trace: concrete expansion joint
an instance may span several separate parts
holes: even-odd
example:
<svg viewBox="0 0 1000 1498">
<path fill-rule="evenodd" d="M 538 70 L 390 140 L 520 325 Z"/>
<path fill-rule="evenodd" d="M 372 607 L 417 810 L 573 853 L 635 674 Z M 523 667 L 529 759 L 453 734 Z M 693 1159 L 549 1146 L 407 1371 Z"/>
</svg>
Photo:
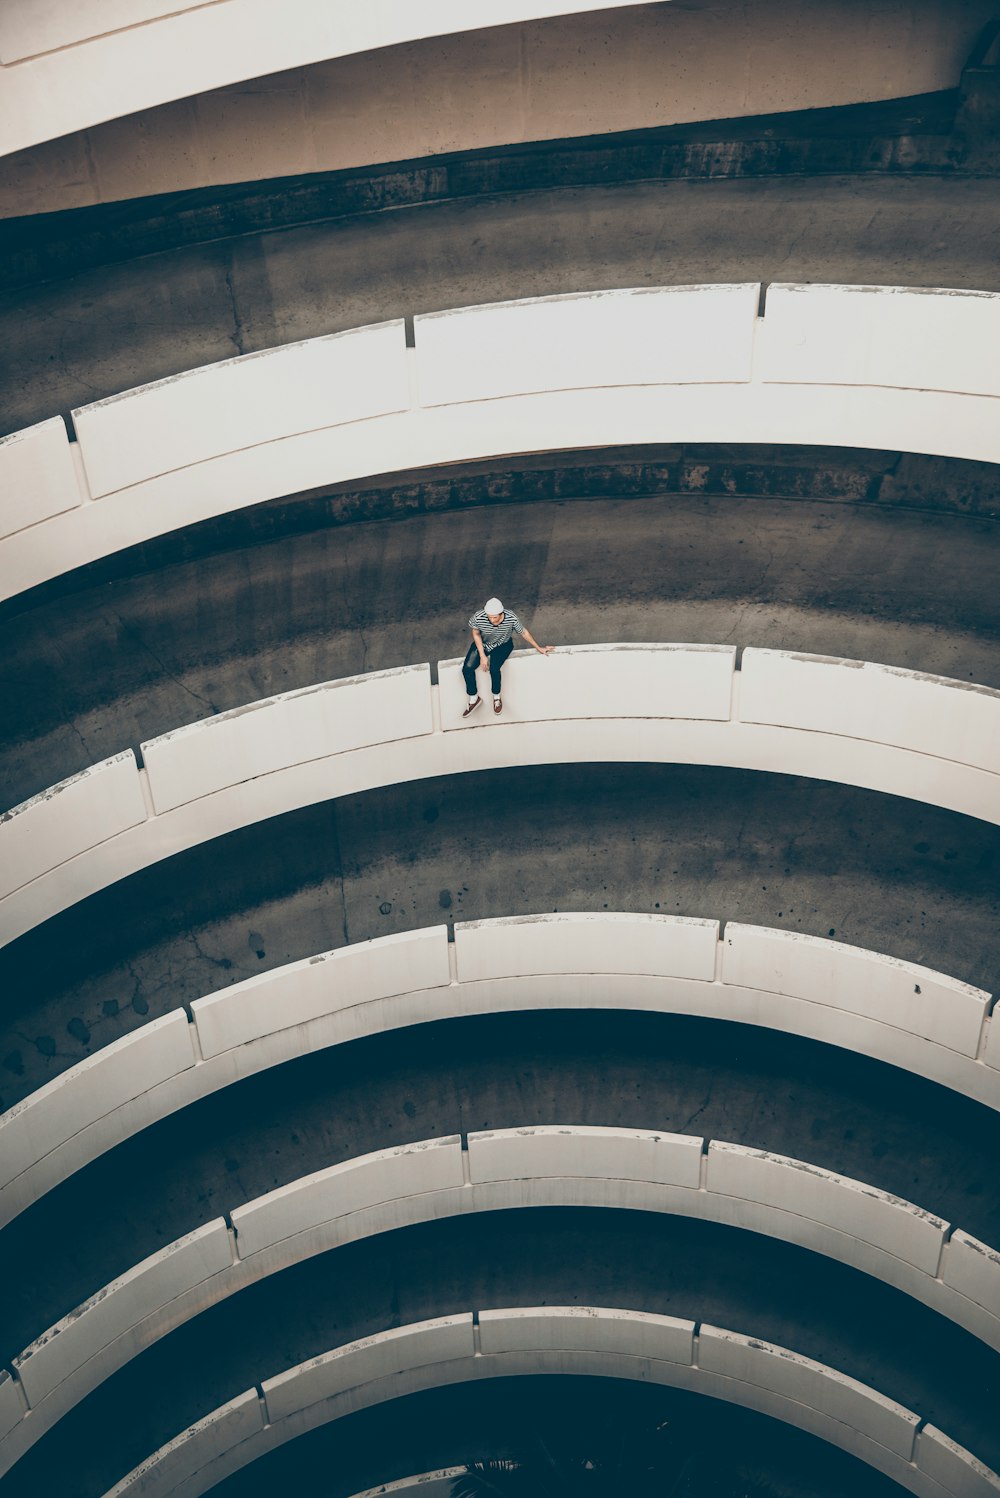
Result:
<svg viewBox="0 0 1000 1498">
<path fill-rule="evenodd" d="M 194 1056 L 194 1063 L 195 1067 L 203 1065 L 205 1061 L 200 1035 L 196 1018 L 194 1014 L 191 1002 L 186 1002 L 181 1005 L 187 1018 L 191 1043 Z"/>
<path fill-rule="evenodd" d="M 478 1309 L 472 1312 L 472 1333 L 473 1339 L 474 1357 L 482 1357 L 480 1321 Z"/>
<path fill-rule="evenodd" d="M 719 920 L 719 939 L 716 944 L 713 978 L 713 983 L 720 985 L 723 981 L 723 968 L 725 944 L 725 934 L 726 920 Z"/>
<path fill-rule="evenodd" d="M 695 1368 L 699 1367 L 700 1334 L 702 1323 L 699 1321 L 695 1321 L 693 1328 L 691 1343 L 691 1366 Z"/>
<path fill-rule="evenodd" d="M 144 766 L 139 749 L 133 746 L 138 772 L 137 776 L 147 819 L 152 819 L 157 815 L 152 793 L 148 772 Z"/>
<path fill-rule="evenodd" d="M 271 1423 L 267 1406 L 266 1397 L 262 1385 L 258 1383 L 254 1387 L 257 1396 L 264 1428 L 270 1427 Z"/>
<path fill-rule="evenodd" d="M 230 1211 L 221 1212 L 226 1225 L 229 1240 L 233 1267 L 242 1261 L 238 1244 L 238 1229 L 234 1223 Z"/>
<path fill-rule="evenodd" d="M 471 1160 L 468 1143 L 468 1135 L 464 1131 L 461 1135 L 461 1158 L 463 1178 L 463 1187 L 467 1187 L 471 1188 L 473 1184 L 471 1174 Z"/>
<path fill-rule="evenodd" d="M 14 1385 L 22 1408 L 22 1416 L 30 1415 L 31 1410 L 24 1387 L 17 1369 L 12 1364 L 3 1366 L 2 1371 L 7 1374 Z"/>
<path fill-rule="evenodd" d="M 459 987 L 459 981 L 457 959 L 457 948 L 454 938 L 453 925 L 449 932 L 449 940 L 447 946 L 447 952 L 449 971 L 449 987 Z"/>
</svg>

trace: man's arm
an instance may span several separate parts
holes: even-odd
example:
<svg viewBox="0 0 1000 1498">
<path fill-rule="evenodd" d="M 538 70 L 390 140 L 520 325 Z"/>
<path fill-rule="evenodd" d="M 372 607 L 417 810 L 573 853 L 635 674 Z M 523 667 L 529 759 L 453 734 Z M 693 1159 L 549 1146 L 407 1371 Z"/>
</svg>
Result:
<svg viewBox="0 0 1000 1498">
<path fill-rule="evenodd" d="M 488 670 L 488 662 L 486 653 L 483 644 L 481 632 L 478 628 L 473 627 L 472 630 L 473 639 L 477 647 L 479 654 L 480 665 L 479 669 L 484 671 Z"/>
<path fill-rule="evenodd" d="M 551 646 L 541 647 L 526 627 L 522 631 L 523 638 L 538 651 L 541 655 L 547 655 L 553 651 L 555 647 Z"/>
</svg>

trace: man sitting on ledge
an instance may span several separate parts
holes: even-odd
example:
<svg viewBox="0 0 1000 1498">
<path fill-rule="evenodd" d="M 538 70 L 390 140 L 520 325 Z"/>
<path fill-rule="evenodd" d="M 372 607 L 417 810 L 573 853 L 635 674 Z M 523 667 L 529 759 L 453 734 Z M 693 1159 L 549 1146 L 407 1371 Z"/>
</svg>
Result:
<svg viewBox="0 0 1000 1498">
<path fill-rule="evenodd" d="M 542 655 L 548 655 L 555 647 L 541 647 L 512 611 L 506 610 L 498 597 L 488 599 L 482 610 L 475 612 L 469 620 L 473 640 L 463 664 L 463 675 L 469 700 L 462 716 L 466 717 L 482 702 L 476 686 L 476 669 L 490 672 L 494 713 L 498 715 L 502 712 L 501 683 L 501 668 L 513 649 L 512 634 L 517 632 Z"/>
</svg>

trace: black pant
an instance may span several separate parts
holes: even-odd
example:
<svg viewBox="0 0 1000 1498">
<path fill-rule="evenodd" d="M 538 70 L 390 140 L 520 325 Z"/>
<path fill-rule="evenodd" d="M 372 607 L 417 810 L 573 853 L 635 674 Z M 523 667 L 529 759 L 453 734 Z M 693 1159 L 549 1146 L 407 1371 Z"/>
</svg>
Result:
<svg viewBox="0 0 1000 1498">
<path fill-rule="evenodd" d="M 513 651 L 513 640 L 511 639 L 487 654 L 493 695 L 498 697 L 501 692 L 501 667 Z M 479 660 L 479 653 L 477 645 L 474 641 L 470 647 L 462 667 L 463 675 L 468 695 L 473 698 L 478 695 L 476 676 Z"/>
</svg>

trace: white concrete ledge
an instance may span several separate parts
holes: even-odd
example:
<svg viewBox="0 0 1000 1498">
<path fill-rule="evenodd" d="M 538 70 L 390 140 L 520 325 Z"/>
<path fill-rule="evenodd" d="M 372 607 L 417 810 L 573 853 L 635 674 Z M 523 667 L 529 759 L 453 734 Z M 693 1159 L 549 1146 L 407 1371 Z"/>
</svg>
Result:
<svg viewBox="0 0 1000 1498">
<path fill-rule="evenodd" d="M 156 475 L 192 468 L 230 452 L 264 446 L 317 429 L 328 429 L 401 411 L 409 407 L 408 380 L 404 323 L 398 320 L 245 355 L 152 383 L 75 411 L 74 421 L 91 495 L 96 499 L 141 483 Z M 287 398 L 294 391 L 294 406 Z"/>
<path fill-rule="evenodd" d="M 147 811 L 133 751 L 128 749 L 71 777 L 28 800 L 0 817 L 0 909 L 10 893 L 45 877 L 48 872 L 81 856 L 147 819 Z"/>
<path fill-rule="evenodd" d="M 233 1240 L 222 1217 L 165 1248 L 98 1292 L 38 1338 L 12 1362 L 28 1406 L 0 1441 L 0 1470 L 6 1470 L 69 1409 L 140 1351 L 202 1311 L 271 1274 L 360 1238 L 472 1212 L 567 1206 L 670 1213 L 732 1225 L 812 1250 L 858 1269 L 915 1298 L 1000 1351 L 1000 1312 L 988 1274 L 969 1269 L 965 1255 L 973 1252 L 996 1272 L 997 1254 L 966 1236 L 941 1270 L 949 1224 L 910 1203 L 810 1164 L 725 1142 L 709 1142 L 694 1136 L 566 1125 L 473 1132 L 464 1151 L 460 1136 L 446 1136 L 364 1155 L 303 1177 L 232 1211 Z M 528 1320 L 496 1330 L 481 1322 L 482 1352 L 508 1352 L 539 1345 L 537 1327 Z M 287 1381 L 314 1389 L 309 1402 L 329 1396 L 343 1363 L 321 1359 Z M 275 1419 L 297 1407 L 284 1392 Z M 623 1350 L 606 1337 L 589 1351 Z M 643 1340 L 642 1356 L 668 1356 Z M 788 1371 L 778 1361 L 774 1378 Z"/>
<path fill-rule="evenodd" d="M 303 1177 L 233 1211 L 231 1220 L 236 1231 L 241 1259 L 246 1259 L 291 1238 L 300 1238 L 340 1218 L 410 1195 L 460 1190 L 464 1185 L 461 1137 L 457 1135 L 428 1140 L 418 1145 L 376 1152 Z"/>
<path fill-rule="evenodd" d="M 7 883 L 0 883 L 0 942 L 7 942 L 68 906 L 164 858 L 253 823 L 340 795 L 428 777 L 532 764 L 616 761 L 717 765 L 830 780 L 926 802 L 1000 824 L 1000 691 L 868 663 L 748 649 L 737 673 L 733 646 L 649 645 L 563 647 L 555 655 L 518 654 L 506 668 L 503 720 L 462 719 L 465 698 L 458 661 L 439 662 L 439 685 L 432 687 L 427 664 L 321 684 L 236 709 L 142 743 L 145 770 L 139 772 L 130 749 L 17 807 L 0 818 L 0 853 Z M 874 705 L 881 692 L 904 702 L 897 717 L 884 718 Z"/>
<path fill-rule="evenodd" d="M 195 1001 L 192 1012 L 205 1062 L 289 1029 L 301 1031 L 316 1020 L 392 997 L 445 987 L 451 983 L 447 927 L 443 925 L 351 945 L 275 969 Z"/>
<path fill-rule="evenodd" d="M 427 664 L 332 681 L 247 705 L 161 736 L 142 747 L 155 813 L 160 814 L 243 783 L 318 760 L 377 745 L 432 734 L 433 728 L 430 670 Z"/>
<path fill-rule="evenodd" d="M 835 1369 L 759 1339 L 705 1325 L 696 1337 L 693 1321 L 613 1308 L 546 1306 L 479 1311 L 480 1349 L 477 1354 L 472 1313 L 406 1326 L 334 1350 L 262 1383 L 264 1409 L 257 1429 L 232 1431 L 236 1401 L 179 1435 L 109 1491 L 107 1498 L 196 1498 L 261 1455 L 306 1432 L 352 1412 L 420 1390 L 502 1375 L 569 1374 L 629 1378 L 685 1389 L 745 1406 L 818 1436 L 881 1471 L 919 1498 L 997 1498 L 1000 1480 L 969 1453 L 929 1426 L 917 1433 L 919 1416 Z"/>
<path fill-rule="evenodd" d="M 960 1494 L 962 1498 L 995 1498 L 1000 1489 L 1000 1480 L 995 1472 L 988 1468 L 933 1425 L 927 1424 L 917 1435 L 915 1458 L 920 1469 L 936 1481 L 944 1490 Z"/>
<path fill-rule="evenodd" d="M 995 1316 L 1000 1317 L 1000 1253 L 960 1230 L 954 1233 L 947 1243 L 941 1273 L 944 1282 Z"/>
<path fill-rule="evenodd" d="M 707 1188 L 710 1193 L 727 1196 L 768 1209 L 792 1213 L 838 1232 L 843 1232 L 887 1253 L 936 1279 L 949 1224 L 941 1218 L 858 1181 L 849 1180 L 800 1160 L 713 1140 L 708 1149 Z M 749 1219 L 740 1225 L 751 1226 Z"/>
<path fill-rule="evenodd" d="M 65 425 L 61 417 L 53 417 L 34 426 L 0 439 L 0 493 L 3 497 L 0 513 L 0 537 L 16 533 L 83 503 L 84 496 L 81 490 Z"/>
<path fill-rule="evenodd" d="M 32 0 L 6 0 L 0 20 L 0 77 L 3 105 L 0 115 L 0 154 L 6 154 L 112 119 L 239 82 L 331 59 L 433 37 L 561 15 L 613 9 L 636 0 L 476 0 L 474 10 L 461 0 L 372 0 L 360 8 L 344 0 L 287 0 L 278 14 L 269 0 L 230 0 L 224 4 L 205 4 L 203 0 L 58 0 L 40 7 Z"/>
<path fill-rule="evenodd" d="M 911 1457 L 920 1417 L 865 1385 L 779 1347 L 714 1327 L 701 1325 L 698 1340 L 698 1365 L 706 1371 L 764 1389 L 778 1396 L 821 1411 L 824 1417 L 862 1435 L 907 1462 Z"/>
<path fill-rule="evenodd" d="M 990 995 L 925 968 L 824 939 L 730 923 L 720 945 L 719 922 L 661 915 L 596 912 L 458 923 L 452 945 L 445 925 L 356 944 L 274 969 L 193 1002 L 191 1025 L 181 1009 L 159 1018 L 65 1072 L 0 1117 L 0 1225 L 10 1220 L 59 1182 L 143 1128 L 229 1084 L 324 1047 L 398 1028 L 476 1014 L 553 1009 L 615 1008 L 694 1015 L 776 1029 L 876 1058 L 1000 1109 L 1000 1071 L 965 1041 L 989 1008 Z M 609 1175 L 624 1172 L 622 1157 L 606 1156 Z M 603 1149 L 615 1151 L 614 1135 L 605 1133 Z"/>
<path fill-rule="evenodd" d="M 920 966 L 823 938 L 730 922 L 726 927 L 722 963 L 723 982 L 763 991 L 797 995 L 814 1004 L 832 1007 L 879 1022 L 970 1057 L 982 1057 L 990 998 L 982 991 Z"/>
<path fill-rule="evenodd" d="M 415 318 L 415 347 L 408 350 L 398 321 L 255 353 L 172 377 L 74 411 L 77 465 L 61 422 L 42 423 L 0 445 L 0 477 L 13 479 L 0 519 L 0 599 L 161 534 L 237 509 L 332 484 L 423 467 L 537 452 L 656 443 L 741 442 L 869 447 L 1000 462 L 1000 294 L 882 287 L 770 286 L 763 319 L 757 317 L 759 285 L 750 283 L 595 292 L 459 309 Z"/>
</svg>

